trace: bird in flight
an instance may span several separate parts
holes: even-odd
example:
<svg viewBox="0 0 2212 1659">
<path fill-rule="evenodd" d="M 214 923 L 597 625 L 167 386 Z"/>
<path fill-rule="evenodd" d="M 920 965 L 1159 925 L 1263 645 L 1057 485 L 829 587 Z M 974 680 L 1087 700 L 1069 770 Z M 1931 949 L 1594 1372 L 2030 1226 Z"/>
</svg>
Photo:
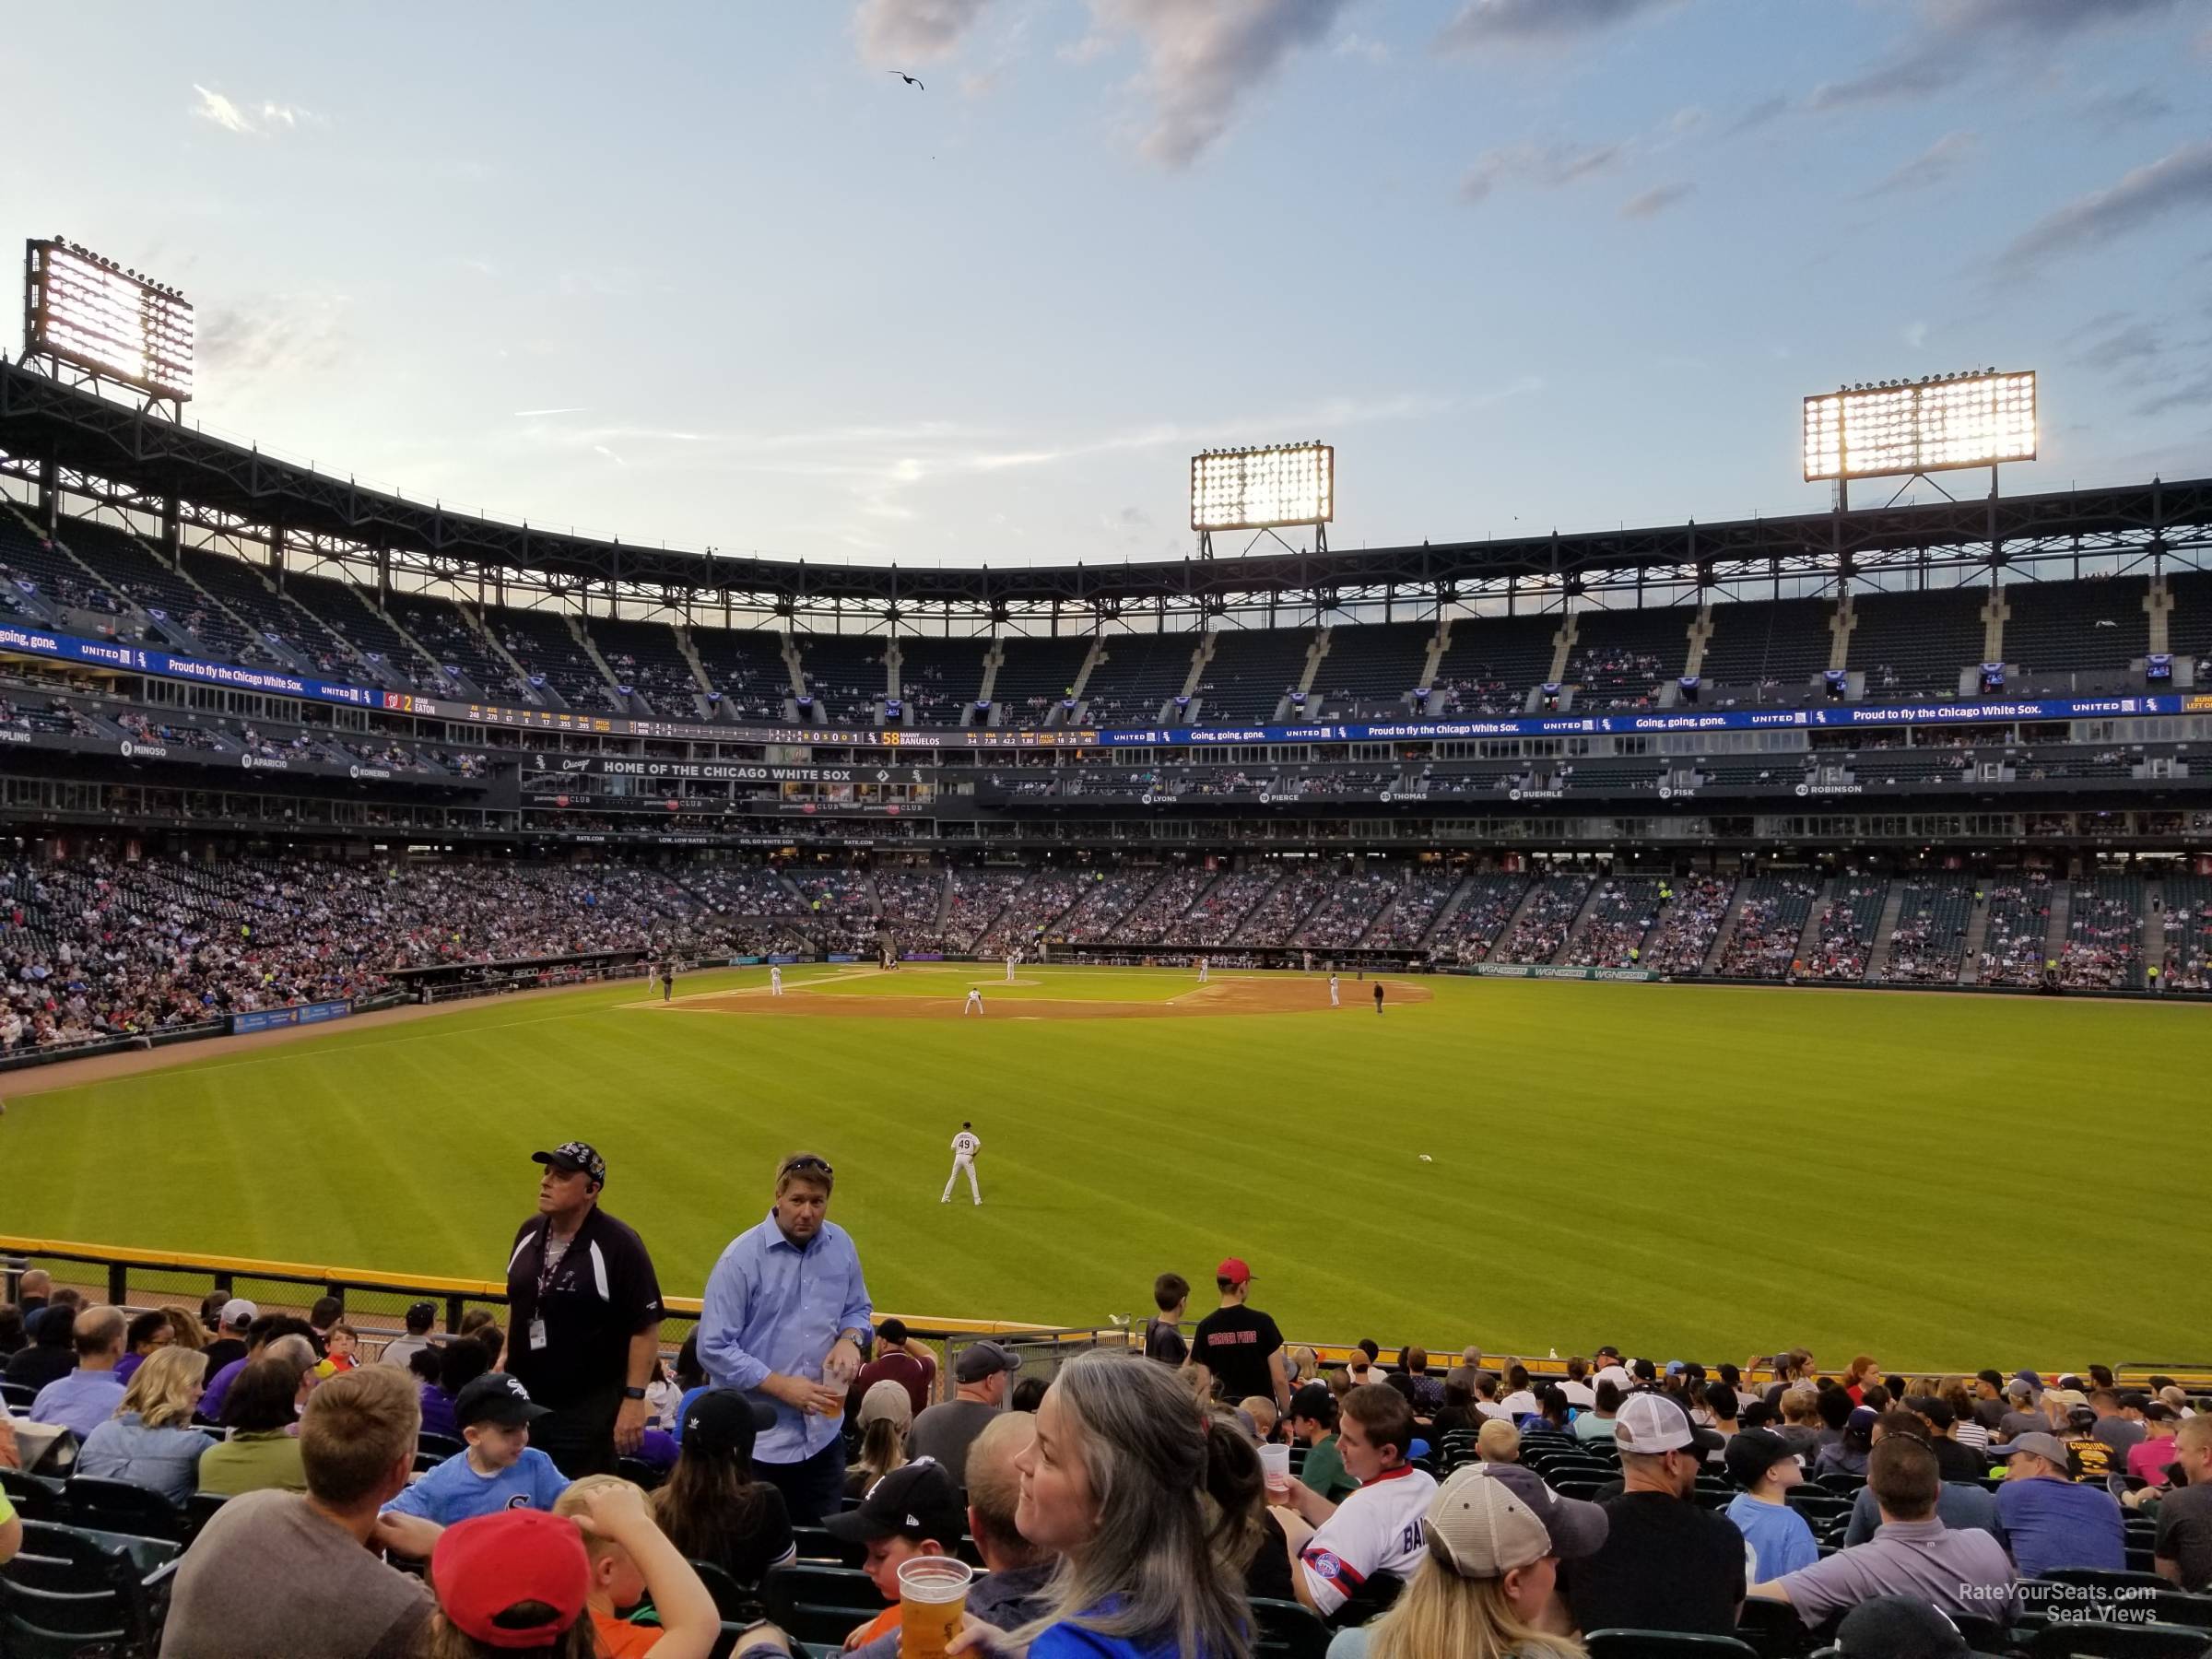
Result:
<svg viewBox="0 0 2212 1659">
<path fill-rule="evenodd" d="M 917 78 L 905 72 L 893 69 L 889 69 L 885 72 L 898 76 L 907 84 L 920 89 L 925 89 L 924 84 Z"/>
</svg>

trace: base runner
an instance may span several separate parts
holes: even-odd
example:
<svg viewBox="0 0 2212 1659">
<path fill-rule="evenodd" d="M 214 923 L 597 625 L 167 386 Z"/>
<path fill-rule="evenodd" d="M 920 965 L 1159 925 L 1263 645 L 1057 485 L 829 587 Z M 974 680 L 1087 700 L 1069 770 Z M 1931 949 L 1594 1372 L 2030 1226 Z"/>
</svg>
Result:
<svg viewBox="0 0 2212 1659">
<path fill-rule="evenodd" d="M 972 1132 L 972 1124 L 964 1122 L 960 1131 L 950 1143 L 954 1158 L 953 1167 L 945 1187 L 941 1202 L 949 1203 L 956 1184 L 961 1173 L 965 1171 L 975 1206 L 980 1206 L 981 1200 L 974 1163 L 975 1157 L 980 1150 L 980 1140 Z"/>
</svg>

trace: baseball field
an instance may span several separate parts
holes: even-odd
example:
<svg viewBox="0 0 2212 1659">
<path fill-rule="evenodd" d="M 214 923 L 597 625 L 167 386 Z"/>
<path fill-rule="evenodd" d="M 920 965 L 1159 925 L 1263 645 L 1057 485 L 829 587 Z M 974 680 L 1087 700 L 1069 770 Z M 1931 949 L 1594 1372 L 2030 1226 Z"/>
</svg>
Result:
<svg viewBox="0 0 2212 1659">
<path fill-rule="evenodd" d="M 1225 1254 L 1252 1263 L 1255 1296 L 1294 1339 L 1566 1353 L 1607 1341 L 1655 1357 L 1735 1358 L 1793 1343 L 1915 1369 L 2201 1359 L 2202 1182 L 2194 1153 L 2212 1116 L 2196 1081 L 2212 1052 L 2212 1009 L 2180 1006 L 1628 984 L 1392 978 L 1382 1015 L 1350 977 L 1335 1010 L 1320 977 L 1088 969 L 923 965 L 790 968 L 779 998 L 759 969 L 684 978 L 671 1005 L 635 982 L 160 1054 L 155 1068 L 97 1078 L 38 1070 L 8 1077 L 0 1135 L 0 1233 L 492 1278 L 535 1195 L 534 1147 L 588 1138 L 609 1161 L 606 1206 L 644 1233 L 669 1295 L 697 1295 L 721 1246 L 764 1214 L 776 1158 L 806 1146 L 836 1166 L 833 1218 L 855 1233 L 878 1310 L 1082 1324 L 1147 1312 L 1152 1277 L 1171 1267 L 1202 1288 Z M 960 1122 L 974 1121 L 984 1205 L 939 1202 Z"/>
</svg>

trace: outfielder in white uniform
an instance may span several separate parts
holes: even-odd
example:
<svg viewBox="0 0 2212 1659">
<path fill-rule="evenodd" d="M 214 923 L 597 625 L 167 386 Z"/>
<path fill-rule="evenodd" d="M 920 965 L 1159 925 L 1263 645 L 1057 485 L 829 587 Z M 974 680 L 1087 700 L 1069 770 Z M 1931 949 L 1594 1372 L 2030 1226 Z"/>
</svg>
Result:
<svg viewBox="0 0 2212 1659">
<path fill-rule="evenodd" d="M 1197 972 L 1196 977 L 1197 983 L 1202 985 L 1207 983 L 1208 966 L 1207 959 L 1202 957 L 1197 959 L 1196 966 Z"/>
<path fill-rule="evenodd" d="M 980 1206 L 981 1201 L 973 1159 L 980 1150 L 980 1140 L 971 1132 L 971 1124 L 964 1122 L 960 1132 L 949 1143 L 955 1159 L 940 1202 L 949 1203 L 955 1186 L 962 1171 L 966 1172 L 974 1204 Z"/>
<path fill-rule="evenodd" d="M 1014 982 L 1016 966 L 1018 959 L 1018 953 L 1009 952 L 1006 959 L 1006 982 L 1009 983 Z"/>
<path fill-rule="evenodd" d="M 1328 979 L 1329 1004 L 1333 1007 L 1340 1006 L 1340 993 L 1339 979 L 1336 973 L 1331 972 Z"/>
<path fill-rule="evenodd" d="M 981 1016 L 983 1012 L 983 1005 L 980 987 L 972 986 L 969 990 L 963 1010 L 963 1015 L 973 1013 Z"/>
<path fill-rule="evenodd" d="M 771 965 L 770 986 L 771 995 L 780 997 L 782 994 L 782 979 L 781 966 Z"/>
</svg>

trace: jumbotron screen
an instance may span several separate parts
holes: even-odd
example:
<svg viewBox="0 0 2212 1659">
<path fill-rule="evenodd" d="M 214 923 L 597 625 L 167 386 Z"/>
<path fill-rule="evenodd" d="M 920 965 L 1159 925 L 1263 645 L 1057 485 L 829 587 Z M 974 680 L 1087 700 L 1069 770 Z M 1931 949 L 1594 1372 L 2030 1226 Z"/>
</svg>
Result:
<svg viewBox="0 0 2212 1659">
<path fill-rule="evenodd" d="M 26 348 L 168 398 L 184 402 L 193 395 L 194 325 L 193 309 L 181 294 L 87 250 L 65 241 L 32 240 L 28 245 L 25 326 Z"/>
<path fill-rule="evenodd" d="M 1191 459 L 1191 526 L 1194 531 L 1255 529 L 1328 523 L 1333 519 L 1334 449 L 1329 444 L 1305 443 L 1209 452 Z"/>
<path fill-rule="evenodd" d="M 1988 372 L 1851 389 L 1806 397 L 1804 402 L 1804 477 L 1807 482 L 1924 473 L 2036 458 L 2037 451 L 2037 402 L 2035 372 Z"/>
</svg>

